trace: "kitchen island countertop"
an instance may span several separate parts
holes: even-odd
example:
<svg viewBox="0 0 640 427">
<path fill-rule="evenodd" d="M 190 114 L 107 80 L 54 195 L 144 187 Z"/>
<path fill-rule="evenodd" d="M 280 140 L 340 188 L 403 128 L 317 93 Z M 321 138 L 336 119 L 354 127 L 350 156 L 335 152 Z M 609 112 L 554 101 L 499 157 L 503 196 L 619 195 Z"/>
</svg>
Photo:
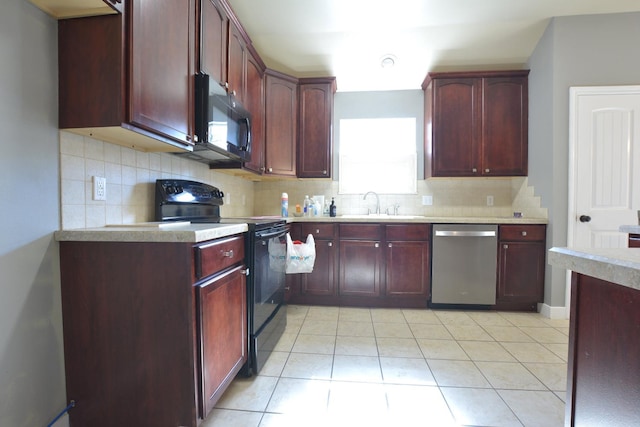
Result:
<svg viewBox="0 0 640 427">
<path fill-rule="evenodd" d="M 104 227 L 80 229 L 62 230 L 54 232 L 54 236 L 57 241 L 86 241 L 109 242 L 175 242 L 196 243 L 230 236 L 248 231 L 247 223 L 235 224 L 192 224 L 188 222 L 174 223 L 160 223 L 154 222 L 118 225 L 109 225 Z"/>
<path fill-rule="evenodd" d="M 548 257 L 548 263 L 553 266 L 565 268 L 574 272 L 640 290 L 640 248 L 576 248 L 554 247 L 549 250 Z"/>
</svg>

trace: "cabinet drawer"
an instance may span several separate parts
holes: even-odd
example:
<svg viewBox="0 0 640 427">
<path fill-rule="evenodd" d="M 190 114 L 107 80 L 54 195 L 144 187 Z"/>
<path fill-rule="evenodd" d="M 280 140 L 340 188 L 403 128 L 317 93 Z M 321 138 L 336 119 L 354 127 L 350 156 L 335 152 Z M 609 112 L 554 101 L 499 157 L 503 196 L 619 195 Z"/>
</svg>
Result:
<svg viewBox="0 0 640 427">
<path fill-rule="evenodd" d="M 335 237 L 336 229 L 336 224 L 324 223 L 301 223 L 301 238 L 305 240 L 308 234 L 312 234 L 315 239 L 332 239 Z"/>
<path fill-rule="evenodd" d="M 244 250 L 244 237 L 240 236 L 236 236 L 231 238 L 212 241 L 195 246 L 195 275 L 196 279 L 206 277 L 238 263 L 244 262 L 245 253 Z"/>
<path fill-rule="evenodd" d="M 499 228 L 499 240 L 520 241 L 544 241 L 546 234 L 546 225 L 501 225 Z"/>
<path fill-rule="evenodd" d="M 430 224 L 394 224 L 394 225 L 385 225 L 385 235 L 387 241 L 395 240 L 398 241 L 428 241 L 430 234 Z"/>
<path fill-rule="evenodd" d="M 339 229 L 340 239 L 355 239 L 378 240 L 381 238 L 382 232 L 382 226 L 379 224 L 340 224 Z"/>
</svg>

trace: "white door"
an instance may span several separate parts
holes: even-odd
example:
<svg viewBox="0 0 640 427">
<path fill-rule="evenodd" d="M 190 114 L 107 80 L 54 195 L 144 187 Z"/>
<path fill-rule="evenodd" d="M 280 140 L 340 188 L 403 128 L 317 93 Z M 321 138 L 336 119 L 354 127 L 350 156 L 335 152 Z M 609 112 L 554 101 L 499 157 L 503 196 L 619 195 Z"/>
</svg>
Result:
<svg viewBox="0 0 640 427">
<path fill-rule="evenodd" d="M 637 211 L 640 207 L 640 86 L 614 86 L 610 87 L 571 87 L 570 92 L 570 130 L 568 247 L 627 247 L 627 235 L 618 231 L 620 225 L 637 224 Z M 567 289 L 567 309 L 570 303 Z"/>
</svg>

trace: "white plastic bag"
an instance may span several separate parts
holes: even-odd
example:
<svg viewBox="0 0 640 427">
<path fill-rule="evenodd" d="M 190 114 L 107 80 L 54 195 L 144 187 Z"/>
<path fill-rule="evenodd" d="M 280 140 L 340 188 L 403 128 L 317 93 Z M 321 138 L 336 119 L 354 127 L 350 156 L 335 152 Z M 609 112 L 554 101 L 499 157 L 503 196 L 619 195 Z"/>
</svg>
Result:
<svg viewBox="0 0 640 427">
<path fill-rule="evenodd" d="M 285 272 L 286 270 L 287 247 L 286 243 L 280 241 L 280 238 L 273 238 L 268 241 L 269 265 L 270 269 L 279 272 Z"/>
<path fill-rule="evenodd" d="M 316 257 L 315 242 L 313 236 L 310 234 L 308 235 L 305 243 L 300 243 L 294 244 L 289 234 L 287 234 L 286 239 L 287 250 L 286 265 L 286 274 L 308 273 L 312 273 Z"/>
</svg>

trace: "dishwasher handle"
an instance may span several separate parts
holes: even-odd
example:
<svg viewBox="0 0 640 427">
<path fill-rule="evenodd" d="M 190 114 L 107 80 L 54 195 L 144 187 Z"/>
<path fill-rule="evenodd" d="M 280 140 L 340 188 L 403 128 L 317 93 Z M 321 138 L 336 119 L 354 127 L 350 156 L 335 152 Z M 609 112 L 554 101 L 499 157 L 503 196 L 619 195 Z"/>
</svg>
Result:
<svg viewBox="0 0 640 427">
<path fill-rule="evenodd" d="M 495 237 L 497 232 L 493 231 L 457 231 L 441 230 L 437 230 L 435 233 L 436 236 L 445 237 Z"/>
</svg>

